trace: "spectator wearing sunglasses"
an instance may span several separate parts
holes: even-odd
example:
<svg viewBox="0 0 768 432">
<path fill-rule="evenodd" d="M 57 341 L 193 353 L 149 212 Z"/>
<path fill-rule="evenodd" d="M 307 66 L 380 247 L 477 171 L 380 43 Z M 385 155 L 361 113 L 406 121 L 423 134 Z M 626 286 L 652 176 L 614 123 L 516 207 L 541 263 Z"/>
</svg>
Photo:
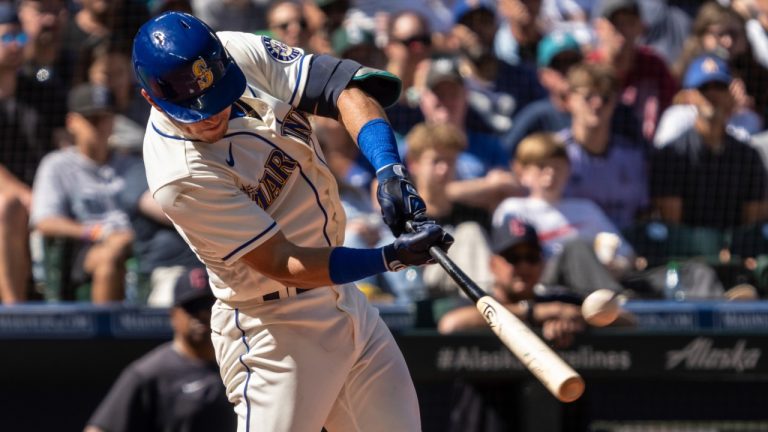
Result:
<svg viewBox="0 0 768 432">
<path fill-rule="evenodd" d="M 581 316 L 580 307 L 581 298 L 567 287 L 542 284 L 546 263 L 535 227 L 513 215 L 508 215 L 494 224 L 490 244 L 492 253 L 489 262 L 489 267 L 494 279 L 490 293 L 520 319 L 532 326 L 541 327 L 544 338 L 558 346 L 565 347 L 571 343 L 574 334 L 584 330 L 585 325 Z M 488 327 L 483 318 L 474 305 L 469 304 L 469 300 L 463 299 L 454 302 L 462 305 L 447 312 L 438 319 L 438 332 L 446 334 Z"/>
<path fill-rule="evenodd" d="M 311 34 L 309 30 L 309 26 L 301 5 L 293 0 L 281 0 L 272 4 L 267 11 L 267 24 L 274 37 L 287 45 L 300 48 L 311 52 L 309 42 Z"/>
<path fill-rule="evenodd" d="M 571 68 L 567 75 L 569 90 L 567 98 L 567 106 L 571 119 L 571 126 L 558 134 L 564 142 L 570 163 L 571 173 L 564 196 L 590 199 L 597 204 L 617 228 L 623 229 L 631 225 L 646 212 L 649 204 L 648 189 L 648 175 L 646 171 L 646 148 L 644 142 L 632 140 L 614 129 L 612 120 L 619 98 L 618 80 L 610 68 L 602 65 L 583 63 Z"/>
<path fill-rule="evenodd" d="M 426 65 L 433 52 L 432 35 L 429 24 L 426 18 L 417 12 L 405 10 L 392 16 L 388 26 L 387 43 L 384 48 L 384 52 L 387 58 L 387 71 L 399 77 L 403 84 L 403 91 L 397 103 L 387 109 L 387 114 L 394 129 L 403 136 L 407 134 L 413 126 L 425 120 L 418 106 L 420 96 L 418 78 L 419 73 Z"/>
</svg>

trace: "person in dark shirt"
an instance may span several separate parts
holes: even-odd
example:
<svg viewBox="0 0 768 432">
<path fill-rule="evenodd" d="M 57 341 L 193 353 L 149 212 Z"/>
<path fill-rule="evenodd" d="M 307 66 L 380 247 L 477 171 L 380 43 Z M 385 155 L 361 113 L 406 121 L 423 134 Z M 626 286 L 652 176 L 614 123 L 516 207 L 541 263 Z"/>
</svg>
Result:
<svg viewBox="0 0 768 432">
<path fill-rule="evenodd" d="M 210 311 L 215 300 L 208 286 L 208 278 L 204 268 L 190 268 L 179 280 L 174 290 L 174 305 L 170 312 L 174 335 L 173 340 L 160 346 L 134 362 L 125 369 L 87 423 L 84 432 L 172 432 L 177 431 L 191 432 L 230 431 L 236 429 L 236 418 L 227 399 L 215 360 L 214 350 L 210 337 Z"/>
<path fill-rule="evenodd" d="M 697 115 L 694 127 L 666 146 L 654 153 L 651 163 L 651 190 L 654 206 L 663 220 L 677 224 L 718 228 L 722 229 L 762 221 L 768 216 L 765 199 L 766 183 L 766 169 L 758 152 L 747 143 L 739 140 L 727 133 L 726 126 L 735 106 L 734 99 L 728 89 L 732 79 L 727 63 L 718 56 L 708 54 L 696 58 L 689 67 L 684 78 L 684 85 L 692 101 L 696 101 Z"/>
</svg>

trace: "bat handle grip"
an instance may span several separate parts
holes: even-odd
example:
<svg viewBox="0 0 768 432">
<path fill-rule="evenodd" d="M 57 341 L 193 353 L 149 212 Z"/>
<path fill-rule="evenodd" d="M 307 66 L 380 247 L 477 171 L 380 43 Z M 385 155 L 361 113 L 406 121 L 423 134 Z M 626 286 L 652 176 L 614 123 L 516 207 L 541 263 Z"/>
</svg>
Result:
<svg viewBox="0 0 768 432">
<path fill-rule="evenodd" d="M 477 302 L 481 298 L 488 294 L 474 282 L 460 267 L 456 265 L 446 252 L 436 246 L 432 246 L 428 249 L 430 254 L 456 282 L 462 288 L 465 293 L 473 302 Z M 406 231 L 411 233 L 416 231 L 410 220 L 406 224 Z"/>
</svg>

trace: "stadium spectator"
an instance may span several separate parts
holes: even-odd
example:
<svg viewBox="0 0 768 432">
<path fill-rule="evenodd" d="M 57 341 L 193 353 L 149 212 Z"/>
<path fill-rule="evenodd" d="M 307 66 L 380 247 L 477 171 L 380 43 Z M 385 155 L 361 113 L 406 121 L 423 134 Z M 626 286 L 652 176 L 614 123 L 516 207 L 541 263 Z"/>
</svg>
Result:
<svg viewBox="0 0 768 432">
<path fill-rule="evenodd" d="M 555 132 L 571 126 L 571 119 L 566 105 L 569 89 L 566 76 L 571 67 L 581 62 L 583 48 L 571 33 L 555 31 L 542 38 L 538 51 L 538 77 L 541 84 L 547 91 L 548 97 L 530 103 L 521 109 L 513 119 L 513 125 L 509 132 L 502 137 L 502 144 L 510 156 L 514 156 L 516 147 L 523 138 L 535 132 Z M 643 142 L 640 125 L 631 107 L 617 102 L 612 121 L 612 129 L 633 141 Z"/>
<path fill-rule="evenodd" d="M 618 279 L 633 267 L 635 258 L 632 247 L 595 203 L 586 198 L 564 198 L 563 193 L 570 176 L 570 164 L 565 146 L 553 134 L 539 133 L 526 137 L 519 145 L 514 163 L 514 171 L 521 184 L 531 192 L 527 197 L 511 197 L 502 202 L 494 213 L 494 220 L 499 223 L 510 215 L 529 222 L 536 230 L 542 244 L 542 252 L 549 263 L 559 266 L 566 263 L 558 263 L 561 252 L 574 242 L 584 242 L 584 255 L 597 255 L 598 259 Z M 581 281 L 572 280 L 569 286 L 582 295 L 591 292 L 596 286 L 618 288 L 618 283 L 607 276 L 604 272 L 592 274 L 583 273 Z M 568 258 L 579 257 L 579 254 L 571 254 Z M 591 261 L 595 257 L 587 257 Z"/>
<path fill-rule="evenodd" d="M 725 59 L 729 66 L 733 78 L 730 89 L 736 104 L 735 113 L 752 110 L 760 117 L 760 121 L 764 125 L 768 114 L 768 69 L 764 68 L 755 60 L 745 34 L 745 24 L 742 18 L 730 8 L 714 1 L 709 1 L 700 6 L 693 24 L 692 33 L 686 42 L 682 53 L 673 69 L 678 78 L 682 78 L 693 59 L 704 54 L 713 53 Z"/>
<path fill-rule="evenodd" d="M 271 3 L 266 13 L 267 27 L 272 33 L 273 37 L 290 46 L 297 47 L 311 53 L 309 41 L 310 41 L 311 32 L 301 4 L 294 0 L 278 0 Z"/>
<path fill-rule="evenodd" d="M 28 221 L 32 198 L 31 188 L 38 165 L 43 156 L 53 149 L 52 141 L 55 129 L 63 126 L 63 114 L 65 110 L 64 95 L 56 88 L 20 73 L 24 61 L 23 50 L 28 41 L 27 34 L 23 32 L 12 3 L 0 4 L 0 107 L 0 302 L 7 304 L 22 302 L 28 298 L 28 283 L 30 279 L 30 266 Z"/>
<path fill-rule="evenodd" d="M 427 217 L 436 221 L 453 235 L 460 247 L 449 252 L 449 256 L 475 280 L 481 283 L 491 280 L 487 268 L 486 238 L 490 224 L 490 214 L 486 209 L 461 203 L 472 200 L 471 195 L 478 193 L 474 191 L 464 191 L 465 196 L 452 196 L 449 184 L 463 182 L 455 180 L 455 170 L 459 155 L 467 146 L 466 139 L 463 133 L 453 125 L 420 124 L 415 126 L 407 136 L 408 150 L 406 154 L 406 163 L 416 188 L 427 205 Z M 442 269 L 437 266 L 433 269 L 421 268 L 423 279 L 430 297 L 440 296 L 446 293 L 456 293 L 458 288 Z"/>
<path fill-rule="evenodd" d="M 651 173 L 653 204 L 662 219 L 671 223 L 722 229 L 765 220 L 768 210 L 765 199 L 766 183 L 766 168 L 758 152 L 747 143 L 729 134 L 726 126 L 734 110 L 736 103 L 729 87 L 733 80 L 727 63 L 718 56 L 707 54 L 694 59 L 684 77 L 684 86 L 692 96 L 696 105 L 697 115 L 694 127 L 655 153 L 651 165 Z"/>
<path fill-rule="evenodd" d="M 214 350 L 210 337 L 210 322 L 211 308 L 215 300 L 208 285 L 208 278 L 204 268 L 191 268 L 182 275 L 173 291 L 173 306 L 170 310 L 170 320 L 173 331 L 173 340 L 161 345 L 130 364 L 121 374 L 88 421 L 83 432 L 127 432 L 131 431 L 160 432 L 230 431 L 236 429 L 236 418 L 227 399 L 215 360 Z"/>
<path fill-rule="evenodd" d="M 570 117 L 567 111 L 566 100 L 568 92 L 567 73 L 572 66 L 582 61 L 583 57 L 581 47 L 575 38 L 569 33 L 556 32 L 545 35 L 540 42 L 537 52 L 538 80 L 548 93 L 548 97 L 532 102 L 521 109 L 514 118 L 512 127 L 502 140 L 502 144 L 510 156 L 514 156 L 517 145 L 524 137 L 536 132 L 553 132 L 561 130 L 570 126 Z"/>
<path fill-rule="evenodd" d="M 763 67 L 768 68 L 768 1 L 762 0 L 733 0 L 731 6 L 746 22 L 746 37 L 751 47 L 756 61 Z"/>
<path fill-rule="evenodd" d="M 535 228 L 521 220 L 510 216 L 494 225 L 491 238 L 491 248 L 490 267 L 493 277 L 492 295 L 518 317 L 532 325 L 542 326 L 543 337 L 562 347 L 570 344 L 574 334 L 586 328 L 581 315 L 579 297 L 571 293 L 567 287 L 547 287 L 540 282 L 545 263 Z M 465 299 L 454 302 L 459 306 L 438 317 L 438 332 L 445 334 L 487 327 L 484 319 L 475 306 L 470 304 L 469 300 Z M 602 267 L 595 259 L 595 266 Z"/>
<path fill-rule="evenodd" d="M 452 124 L 460 127 L 467 136 L 468 144 L 467 150 L 459 159 L 457 169 L 457 178 L 464 179 L 482 177 L 494 168 L 507 169 L 507 155 L 502 148 L 498 136 L 489 132 L 475 129 L 468 124 L 467 114 L 468 110 L 468 90 L 464 79 L 459 71 L 458 58 L 441 57 L 431 60 L 426 76 L 425 87 L 420 94 L 420 108 L 427 123 L 443 125 Z"/>
<path fill-rule="evenodd" d="M 81 84 L 87 82 L 108 88 L 114 96 L 116 111 L 116 124 L 120 122 L 129 122 L 135 127 L 139 127 L 143 130 L 149 117 L 150 107 L 141 96 L 131 70 L 132 66 L 130 54 L 121 44 L 114 44 L 109 40 L 105 40 L 82 51 L 81 61 L 78 65 L 74 78 L 75 84 Z"/>
<path fill-rule="evenodd" d="M 523 107 L 536 100 L 546 97 L 546 93 L 537 80 L 535 68 L 525 63 L 513 65 L 497 57 L 493 49 L 494 39 L 498 28 L 495 3 L 488 1 L 458 0 L 454 6 L 454 26 L 451 35 L 464 59 L 462 72 L 465 78 L 467 89 L 470 95 L 469 102 L 471 109 L 468 114 L 467 125 L 472 129 L 489 133 L 499 134 L 507 132 L 512 124 L 509 118 Z"/>
<path fill-rule="evenodd" d="M 28 39 L 24 49 L 24 67 L 22 73 L 28 77 L 47 84 L 52 88 L 62 88 L 67 89 L 71 84 L 73 70 L 77 60 L 77 50 L 63 43 L 67 28 L 68 13 L 66 0 L 20 0 L 17 4 L 19 18 L 24 32 Z"/>
<path fill-rule="evenodd" d="M 643 25 L 637 0 L 601 0 L 595 11 L 593 23 L 597 41 L 597 48 L 587 56 L 589 61 L 610 66 L 614 69 L 620 84 L 620 102 L 632 107 L 642 124 L 642 132 L 644 139 L 651 141 L 661 113 L 670 105 L 673 97 L 678 89 L 678 85 L 663 60 L 648 47 L 636 45 L 643 32 Z"/>
<path fill-rule="evenodd" d="M 664 59 L 667 65 L 672 65 L 682 52 L 684 42 L 690 31 L 692 18 L 677 5 L 669 4 L 669 0 L 645 0 L 638 2 L 645 27 L 645 31 L 641 39 L 641 43 L 648 46 Z"/>
<path fill-rule="evenodd" d="M 125 261 L 130 253 L 133 236 L 128 215 L 118 207 L 117 196 L 125 186 L 123 176 L 129 165 L 130 159 L 109 150 L 107 140 L 112 131 L 114 116 L 113 97 L 106 88 L 83 83 L 70 91 L 66 124 L 68 132 L 73 136 L 74 146 L 54 151 L 43 158 L 35 177 L 32 196 L 33 200 L 30 225 L 44 236 L 72 238 L 78 241 L 72 278 L 80 284 L 91 280 L 91 299 L 95 304 L 122 300 L 124 295 Z"/>
<path fill-rule="evenodd" d="M 403 91 L 397 103 L 387 109 L 386 112 L 394 130 L 402 135 L 406 135 L 412 127 L 423 120 L 418 104 L 420 87 L 424 84 L 419 82 L 418 75 L 423 82 L 424 71 L 433 52 L 432 41 L 432 34 L 427 19 L 413 11 L 407 10 L 393 15 L 389 23 L 387 38 L 387 44 L 384 49 L 387 59 L 386 70 L 402 79 Z"/>
<path fill-rule="evenodd" d="M 427 124 L 440 125 L 452 124 L 458 127 L 467 138 L 467 150 L 460 154 L 456 166 L 456 179 L 464 181 L 449 183 L 448 192 L 454 201 L 459 201 L 467 205 L 492 210 L 505 197 L 520 193 L 520 188 L 508 168 L 508 155 L 502 150 L 497 135 L 475 130 L 466 125 L 467 95 L 463 79 L 459 73 L 457 59 L 444 57 L 431 60 L 426 79 L 426 88 L 421 91 L 420 105 Z"/>
<path fill-rule="evenodd" d="M 571 175 L 564 196 L 590 199 L 599 206 L 617 228 L 623 229 L 631 225 L 646 211 L 648 204 L 648 175 L 646 171 L 645 147 L 612 130 L 611 121 L 618 98 L 617 79 L 607 66 L 595 64 L 582 64 L 572 67 L 567 76 L 569 87 L 567 105 L 572 121 L 570 128 L 562 131 L 559 136 L 565 143 L 571 166 Z"/>
</svg>

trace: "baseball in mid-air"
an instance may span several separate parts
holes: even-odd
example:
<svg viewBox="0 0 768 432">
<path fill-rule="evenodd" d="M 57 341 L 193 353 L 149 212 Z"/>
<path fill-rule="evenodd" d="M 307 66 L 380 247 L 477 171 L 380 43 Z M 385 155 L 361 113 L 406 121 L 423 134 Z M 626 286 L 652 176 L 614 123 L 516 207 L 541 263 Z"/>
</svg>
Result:
<svg viewBox="0 0 768 432">
<path fill-rule="evenodd" d="M 619 300 L 618 293 L 607 289 L 598 289 L 587 296 L 582 303 L 582 313 L 583 317 L 588 324 L 597 327 L 604 327 L 613 323 L 618 317 L 621 311 L 621 305 Z"/>
</svg>

